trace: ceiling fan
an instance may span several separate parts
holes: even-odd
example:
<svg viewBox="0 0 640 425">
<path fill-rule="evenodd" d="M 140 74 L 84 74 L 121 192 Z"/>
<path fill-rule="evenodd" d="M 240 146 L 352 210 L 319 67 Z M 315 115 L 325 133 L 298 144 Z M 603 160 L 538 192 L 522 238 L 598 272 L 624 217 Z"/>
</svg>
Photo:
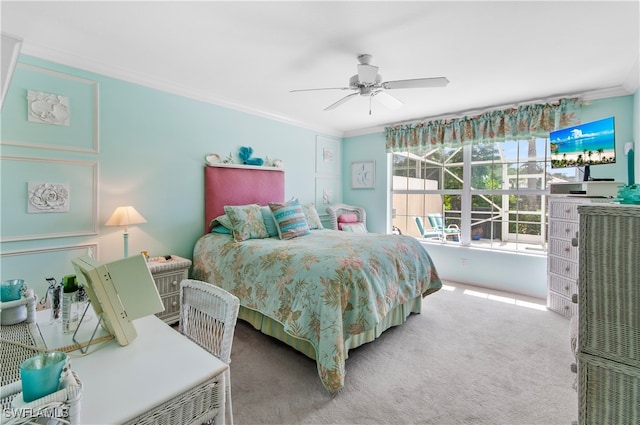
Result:
<svg viewBox="0 0 640 425">
<path fill-rule="evenodd" d="M 353 90 L 354 92 L 340 99 L 322 110 L 328 111 L 336 108 L 358 95 L 365 96 L 369 96 L 370 102 L 369 114 L 371 114 L 371 99 L 375 98 L 379 102 L 390 109 L 396 109 L 402 106 L 404 103 L 395 97 L 387 93 L 386 90 L 396 89 L 419 88 L 444 87 L 450 82 L 446 77 L 441 77 L 410 79 L 390 81 L 383 82 L 382 78 L 378 72 L 378 67 L 370 64 L 373 55 L 365 54 L 360 54 L 357 58 L 359 62 L 358 69 L 358 73 L 350 78 L 348 87 L 315 88 L 291 90 L 290 92 L 296 92 L 326 90 Z"/>
</svg>

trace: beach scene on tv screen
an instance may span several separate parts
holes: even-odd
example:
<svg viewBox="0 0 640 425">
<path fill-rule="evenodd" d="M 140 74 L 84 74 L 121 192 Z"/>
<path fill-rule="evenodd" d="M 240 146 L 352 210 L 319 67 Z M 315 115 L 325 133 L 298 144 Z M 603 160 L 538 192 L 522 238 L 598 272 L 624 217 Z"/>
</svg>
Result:
<svg viewBox="0 0 640 425">
<path fill-rule="evenodd" d="M 615 148 L 614 117 L 604 119 L 552 132 L 550 136 L 550 148 L 552 156 L 552 167 L 557 168 L 579 166 L 589 164 L 608 164 L 615 163 Z"/>
</svg>

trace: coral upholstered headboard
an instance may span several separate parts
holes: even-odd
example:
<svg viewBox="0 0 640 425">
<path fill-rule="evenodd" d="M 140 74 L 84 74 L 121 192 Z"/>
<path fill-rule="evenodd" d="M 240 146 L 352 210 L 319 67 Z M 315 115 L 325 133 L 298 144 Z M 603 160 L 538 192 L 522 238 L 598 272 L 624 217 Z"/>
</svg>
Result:
<svg viewBox="0 0 640 425">
<path fill-rule="evenodd" d="M 205 166 L 205 234 L 210 231 L 209 225 L 211 220 L 225 213 L 224 205 L 243 205 L 255 203 L 266 206 L 269 202 L 284 202 L 284 170 L 270 167 L 219 164 L 211 166 Z"/>
</svg>

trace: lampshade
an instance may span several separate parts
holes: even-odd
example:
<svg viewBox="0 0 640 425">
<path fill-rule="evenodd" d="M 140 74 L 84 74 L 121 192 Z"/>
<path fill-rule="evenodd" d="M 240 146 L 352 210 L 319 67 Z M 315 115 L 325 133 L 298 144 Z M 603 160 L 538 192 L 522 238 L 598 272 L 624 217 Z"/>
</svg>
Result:
<svg viewBox="0 0 640 425">
<path fill-rule="evenodd" d="M 123 235 L 124 241 L 124 258 L 128 257 L 128 232 L 127 225 L 146 223 L 146 219 L 140 215 L 134 207 L 130 206 L 124 206 L 117 208 L 105 224 L 108 226 L 124 226 L 124 231 Z"/>
<path fill-rule="evenodd" d="M 117 208 L 105 224 L 105 225 L 110 226 L 127 226 L 133 224 L 139 224 L 147 222 L 145 218 L 132 206 L 123 206 Z"/>
</svg>

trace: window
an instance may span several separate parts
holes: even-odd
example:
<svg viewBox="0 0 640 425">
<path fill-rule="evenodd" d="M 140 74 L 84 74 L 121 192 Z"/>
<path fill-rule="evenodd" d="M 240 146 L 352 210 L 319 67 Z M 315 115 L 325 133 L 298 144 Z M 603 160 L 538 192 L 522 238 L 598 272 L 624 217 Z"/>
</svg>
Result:
<svg viewBox="0 0 640 425">
<path fill-rule="evenodd" d="M 532 138 L 524 140 L 467 144 L 456 148 L 441 146 L 410 152 L 392 152 L 392 194 L 393 224 L 405 234 L 446 243 L 457 243 L 485 248 L 544 252 L 546 245 L 546 200 L 548 181 L 552 178 L 550 164 L 551 159 L 548 138 Z M 438 233 L 429 222 L 429 214 L 441 214 L 445 227 L 451 230 Z M 422 235 L 417 221 L 422 221 L 423 230 Z"/>
</svg>

